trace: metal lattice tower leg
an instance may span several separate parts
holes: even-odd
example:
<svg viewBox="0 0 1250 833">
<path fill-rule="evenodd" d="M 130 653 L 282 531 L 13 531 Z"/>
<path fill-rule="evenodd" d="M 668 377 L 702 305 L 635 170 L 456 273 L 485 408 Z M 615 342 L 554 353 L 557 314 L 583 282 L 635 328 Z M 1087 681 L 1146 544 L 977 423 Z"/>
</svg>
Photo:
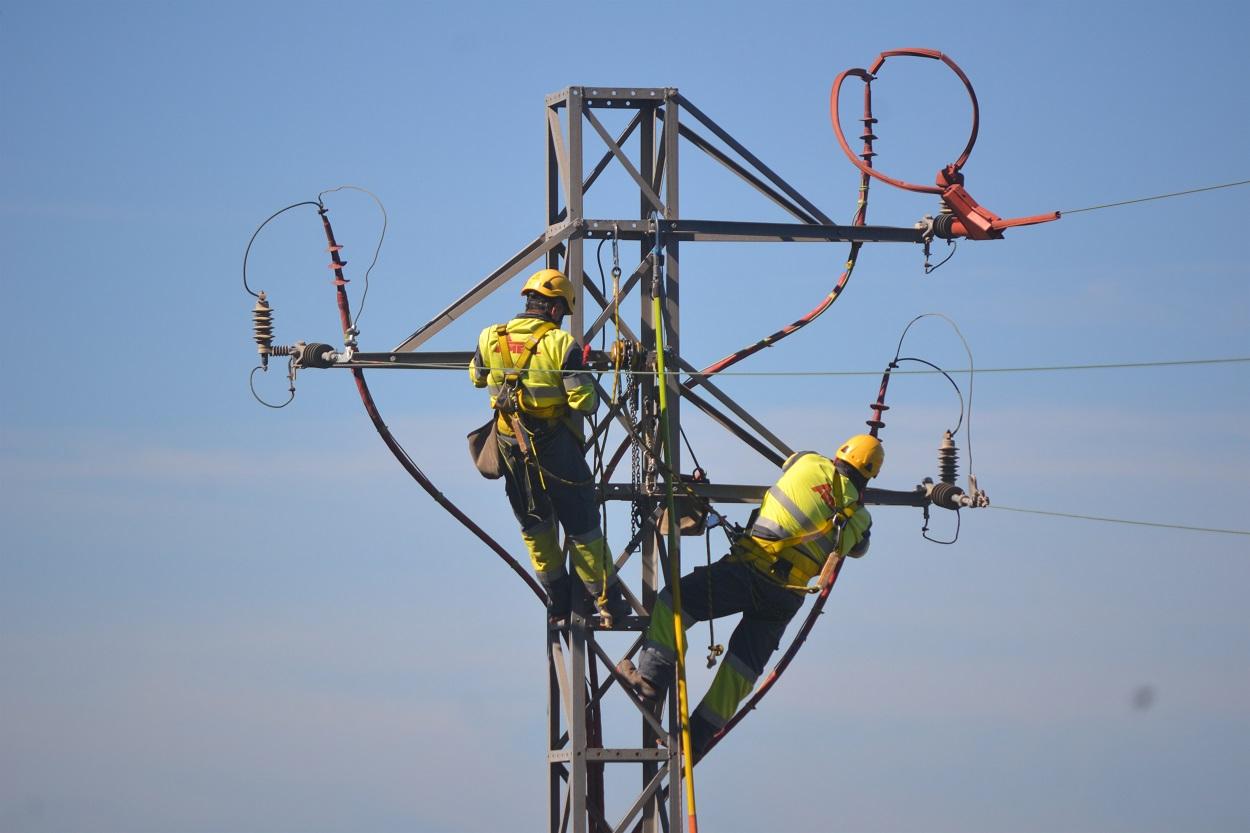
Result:
<svg viewBox="0 0 1250 833">
<path fill-rule="evenodd" d="M 613 686 L 613 659 L 604 652 L 589 621 L 575 614 L 565 628 L 550 630 L 547 636 L 549 672 L 548 734 L 549 830 L 598 833 L 637 826 L 645 833 L 681 828 L 680 790 L 659 788 L 679 772 L 677 744 L 656 745 L 661 732 L 642 718 L 638 747 L 609 749 L 590 745 L 591 738 L 602 738 L 600 721 L 602 698 Z M 671 222 L 677 219 L 677 110 L 674 90 L 597 90 L 573 87 L 547 98 L 547 193 L 548 237 L 570 226 L 581 230 L 547 253 L 547 266 L 564 269 L 584 300 L 594 285 L 586 279 L 584 264 L 585 216 L 584 191 L 613 159 L 627 169 L 639 187 L 638 214 L 627 223 L 639 243 L 639 264 L 648 263 L 654 246 L 654 216 Z M 620 821 L 604 819 L 603 767 L 623 763 L 641 765 L 640 791 Z M 657 501 L 653 496 L 643 502 L 639 598 L 648 610 L 654 603 L 661 575 L 654 518 Z M 678 241 L 661 239 L 666 263 L 666 336 L 675 353 L 678 348 Z M 639 278 L 641 314 L 638 342 L 643 354 L 654 353 L 656 340 L 650 280 Z M 587 122 L 609 149 L 587 182 L 583 177 L 583 139 Z M 622 137 L 612 137 L 592 111 L 599 108 L 629 108 L 635 112 Z M 658 392 L 652 377 L 646 377 L 641 390 L 643 426 L 653 426 Z M 587 304 L 579 303 L 572 317 L 570 332 L 582 343 L 587 337 Z M 621 147 L 633 131 L 638 132 L 638 151 L 631 161 Z M 653 464 L 646 467 L 646 481 L 654 486 L 658 474 Z M 671 400 L 678 400 L 677 380 L 669 380 Z M 624 626 L 641 631 L 646 619 L 637 619 Z M 592 691 L 588 683 L 595 679 L 603 681 Z M 611 299 L 595 298 L 602 308 Z M 664 200 L 656 193 L 663 182 Z M 651 227 L 650 239 L 640 232 Z"/>
</svg>

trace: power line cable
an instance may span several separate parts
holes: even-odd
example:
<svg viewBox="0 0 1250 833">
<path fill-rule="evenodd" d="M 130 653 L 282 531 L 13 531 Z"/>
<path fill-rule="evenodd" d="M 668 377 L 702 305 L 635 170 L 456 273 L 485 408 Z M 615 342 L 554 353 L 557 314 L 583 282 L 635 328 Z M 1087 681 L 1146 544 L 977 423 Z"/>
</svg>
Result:
<svg viewBox="0 0 1250 833">
<path fill-rule="evenodd" d="M 1145 202 L 1170 198 L 1180 196 L 1250 184 L 1250 179 L 1197 188 L 1176 192 L 1092 206 L 1061 211 L 1060 214 L 1065 215 Z"/>
<path fill-rule="evenodd" d="M 987 508 L 1012 512 L 1023 513 L 1123 524 L 1223 534 L 1250 536 L 1250 531 L 1215 528 L 1141 521 L 1079 514 L 1028 509 L 1006 506 L 996 503 Z"/>
<path fill-rule="evenodd" d="M 977 370 L 978 373 L 1039 372 L 1078 370 L 1168 367 L 1250 362 L 1250 357 L 1231 357 L 1223 358 L 1184 360 L 1169 360 L 1138 362 L 1102 363 L 1067 365 L 1009 367 L 997 368 L 982 368 Z"/>
<path fill-rule="evenodd" d="M 1250 362 L 1250 356 L 1208 359 L 1105 363 L 987 368 L 976 368 L 976 373 L 1006 373 L 1138 368 L 1170 367 Z M 719 375 L 758 376 L 878 376 L 880 371 L 831 371 L 809 370 L 776 370 L 772 371 L 722 371 Z M 904 370 L 898 369 L 891 372 L 897 375 L 931 375 L 944 372 L 939 370 Z M 947 373 L 963 373 L 970 372 L 968 368 L 946 370 Z"/>
<path fill-rule="evenodd" d="M 1229 357 L 1205 359 L 1059 365 L 977 368 L 975 373 L 1013 373 L 1116 369 L 1130 369 L 1250 363 L 1250 357 Z M 875 370 L 838 371 L 832 370 L 797 370 L 741 371 L 727 370 L 706 376 L 833 376 L 861 376 L 878 377 L 881 371 Z M 460 363 L 431 363 L 418 369 L 463 371 L 468 365 Z M 922 369 L 910 370 L 894 369 L 891 375 L 935 375 L 944 371 Z M 639 369 L 632 372 L 639 376 L 655 376 L 657 372 Z M 689 375 L 685 371 L 671 370 L 665 373 L 670 376 Z M 389 362 L 378 362 L 375 366 L 395 368 L 399 366 Z M 946 373 L 969 373 L 967 368 L 946 370 Z M 580 373 L 585 371 L 551 371 L 566 373 Z"/>
</svg>

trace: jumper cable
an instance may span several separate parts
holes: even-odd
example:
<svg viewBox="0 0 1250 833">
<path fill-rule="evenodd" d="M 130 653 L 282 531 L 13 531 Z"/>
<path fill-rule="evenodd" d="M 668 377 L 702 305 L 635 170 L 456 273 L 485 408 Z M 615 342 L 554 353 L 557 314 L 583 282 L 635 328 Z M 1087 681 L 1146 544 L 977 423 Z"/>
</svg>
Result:
<svg viewBox="0 0 1250 833">
<path fill-rule="evenodd" d="M 901 189 L 939 195 L 946 210 L 936 219 L 933 230 L 936 235 L 948 239 L 962 237 L 975 240 L 1000 239 L 1005 228 L 1043 223 L 1059 219 L 1061 215 L 1058 211 L 1032 216 L 1004 219 L 977 203 L 964 187 L 964 177 L 961 171 L 973 148 L 979 129 L 979 108 L 975 92 L 968 77 L 950 57 L 935 50 L 919 48 L 905 48 L 882 52 L 869 69 L 850 69 L 838 74 L 832 86 L 830 96 L 830 112 L 833 128 L 840 147 L 854 165 L 864 174 Z M 887 175 L 871 166 L 870 159 L 860 160 L 848 145 L 840 125 L 839 106 L 841 86 L 847 76 L 856 76 L 864 82 L 866 106 L 870 99 L 869 92 L 872 82 L 887 59 L 896 56 L 928 58 L 941 61 L 957 75 L 967 91 L 972 106 L 972 126 L 967 144 L 956 160 L 940 169 L 933 186 L 910 183 Z M 866 112 L 866 124 L 876 123 L 870 112 Z"/>
<path fill-rule="evenodd" d="M 530 588 L 543 603 L 547 604 L 547 595 L 530 573 L 497 542 L 442 493 L 414 462 L 394 437 L 382 418 L 372 396 L 361 369 L 352 367 L 352 374 L 366 412 L 383 441 L 401 465 L 420 486 L 440 505 L 498 555 Z M 333 261 L 328 265 L 335 273 L 336 299 L 347 350 L 354 350 L 356 330 L 352 322 L 346 288 L 347 280 L 343 273 L 344 262 L 339 255 L 342 247 L 337 244 L 328 216 L 328 209 L 319 204 L 318 210 Z"/>
</svg>

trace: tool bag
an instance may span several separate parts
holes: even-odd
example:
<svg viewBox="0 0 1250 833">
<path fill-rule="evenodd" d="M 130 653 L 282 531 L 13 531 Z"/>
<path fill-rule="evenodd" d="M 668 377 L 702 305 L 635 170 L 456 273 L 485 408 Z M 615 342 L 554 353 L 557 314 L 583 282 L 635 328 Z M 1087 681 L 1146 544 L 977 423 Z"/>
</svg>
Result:
<svg viewBox="0 0 1250 833">
<path fill-rule="evenodd" d="M 502 477 L 504 472 L 503 463 L 497 438 L 497 423 L 496 418 L 493 414 L 487 423 L 471 432 L 467 436 L 470 457 L 480 474 L 487 479 L 498 479 Z"/>
<path fill-rule="evenodd" d="M 537 349 L 538 344 L 546 334 L 556 328 L 553 323 L 542 328 L 525 342 L 519 363 L 512 359 L 505 325 L 499 325 L 496 329 L 500 359 L 504 366 L 506 395 L 496 402 L 496 409 L 510 419 L 522 452 L 528 455 L 528 449 L 517 411 L 524 410 L 523 396 L 521 390 L 520 373 L 525 370 Z M 491 419 L 484 425 L 467 435 L 470 456 L 479 472 L 487 479 L 500 479 L 505 472 L 497 438 L 498 426 L 496 415 L 492 414 Z"/>
</svg>

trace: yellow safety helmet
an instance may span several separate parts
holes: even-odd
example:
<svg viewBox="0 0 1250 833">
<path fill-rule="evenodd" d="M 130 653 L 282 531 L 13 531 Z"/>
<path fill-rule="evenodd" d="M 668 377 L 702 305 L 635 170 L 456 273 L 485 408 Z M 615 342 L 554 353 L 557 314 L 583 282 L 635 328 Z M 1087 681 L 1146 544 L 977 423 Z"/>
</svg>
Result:
<svg viewBox="0 0 1250 833">
<path fill-rule="evenodd" d="M 848 439 L 837 451 L 835 459 L 846 461 L 867 479 L 871 479 L 879 474 L 884 461 L 884 450 L 880 440 L 868 434 L 859 434 Z"/>
<path fill-rule="evenodd" d="M 521 290 L 522 295 L 532 291 L 551 298 L 559 297 L 564 299 L 571 312 L 575 305 L 575 298 L 572 284 L 564 274 L 555 269 L 548 268 L 539 271 L 530 276 Z"/>
</svg>

